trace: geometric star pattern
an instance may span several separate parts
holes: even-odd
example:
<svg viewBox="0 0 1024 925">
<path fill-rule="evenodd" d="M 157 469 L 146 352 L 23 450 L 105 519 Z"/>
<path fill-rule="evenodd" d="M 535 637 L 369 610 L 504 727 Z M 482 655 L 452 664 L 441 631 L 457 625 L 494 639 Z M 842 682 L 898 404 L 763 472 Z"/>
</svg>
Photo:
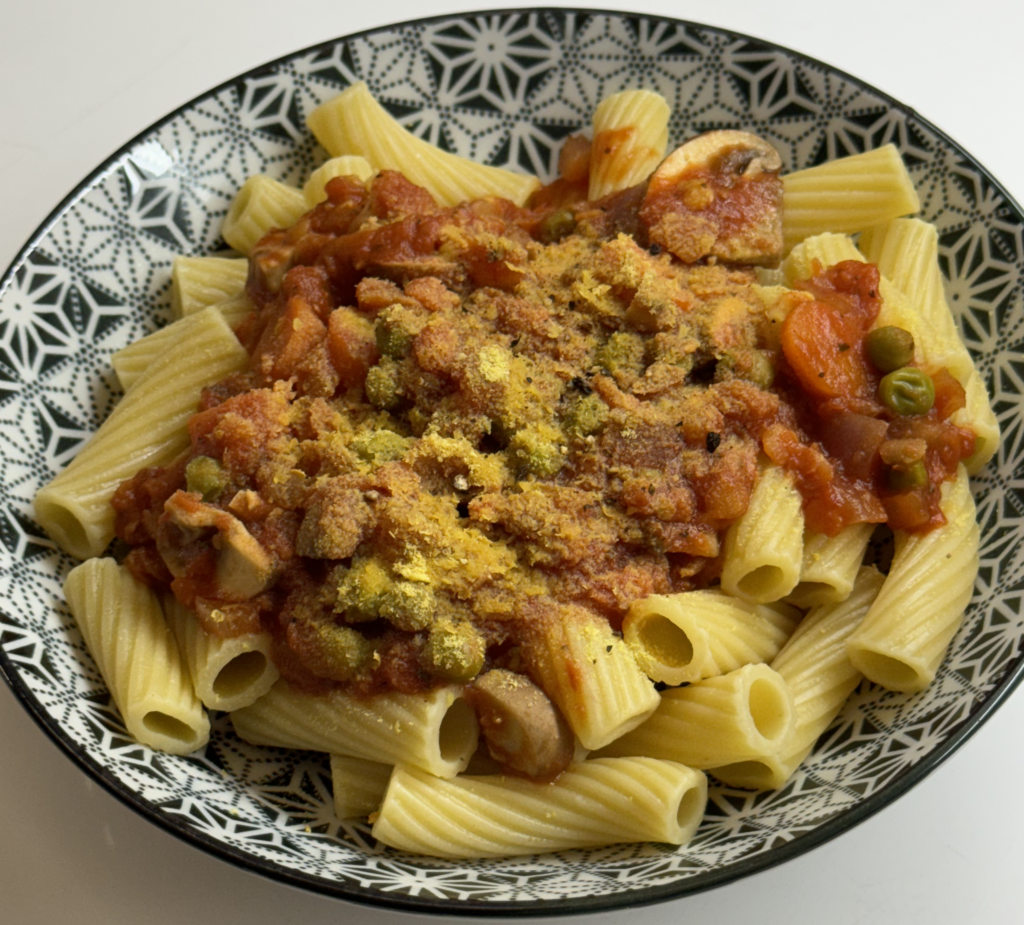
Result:
<svg viewBox="0 0 1024 925">
<path fill-rule="evenodd" d="M 88 177 L 58 214 L 39 230 L 0 282 L 0 667 L 25 705 L 83 766 L 137 810 L 206 849 L 278 878 L 351 898 L 424 911 L 493 912 L 525 914 L 545 899 L 544 913 L 609 908 L 673 896 L 738 877 L 800 852 L 849 826 L 913 783 L 960 743 L 1020 678 L 1024 630 L 1024 308 L 1024 219 L 999 185 L 964 151 L 913 112 L 849 77 L 773 45 L 708 27 L 643 16 L 565 11 L 524 11 L 455 16 L 377 30 L 292 55 L 200 98 L 158 124 Z M 964 337 L 989 385 L 1005 439 L 997 457 L 974 481 L 983 536 L 979 580 L 967 617 L 931 690 L 911 697 L 860 686 L 797 775 L 779 792 L 756 794 L 712 785 L 707 815 L 690 846 L 634 845 L 468 864 L 411 858 L 374 844 L 366 827 L 333 819 L 329 768 L 322 757 L 242 744 L 221 715 L 205 750 L 184 758 L 156 754 L 131 740 L 62 600 L 61 583 L 74 562 L 57 550 L 33 520 L 32 497 L 66 463 L 118 400 L 109 355 L 168 320 L 170 263 L 177 256 L 222 248 L 219 227 L 236 189 L 255 172 L 299 185 L 323 156 L 303 124 L 311 109 L 355 80 L 364 80 L 383 105 L 414 133 L 460 155 L 552 176 L 562 139 L 583 128 L 600 98 L 630 86 L 657 89 L 672 104 L 671 143 L 715 127 L 743 127 L 768 137 L 791 169 L 893 142 L 900 148 L 922 197 L 924 217 L 938 225 L 942 268 Z"/>
</svg>

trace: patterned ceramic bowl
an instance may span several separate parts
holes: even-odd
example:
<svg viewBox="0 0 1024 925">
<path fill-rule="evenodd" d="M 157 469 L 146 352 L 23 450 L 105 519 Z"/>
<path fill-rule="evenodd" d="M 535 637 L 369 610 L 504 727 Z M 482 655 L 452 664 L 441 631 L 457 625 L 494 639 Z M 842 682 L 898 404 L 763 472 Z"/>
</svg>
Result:
<svg viewBox="0 0 1024 925">
<path fill-rule="evenodd" d="M 804 852 L 879 810 L 939 764 L 992 712 L 1020 679 L 1024 564 L 1020 545 L 1024 340 L 1022 214 L 998 184 L 961 148 L 907 108 L 825 65 L 761 41 L 694 24 L 606 12 L 539 10 L 464 15 L 410 23 L 333 41 L 259 68 L 194 100 L 138 137 L 90 175 L 38 230 L 0 283 L 0 670 L 40 725 L 87 771 L 142 815 L 213 854 L 286 882 L 351 899 L 411 910 L 472 914 L 552 914 L 595 910 L 666 899 L 732 880 Z M 628 86 L 654 87 L 671 101 L 673 143 L 708 128 L 743 126 L 772 140 L 791 169 L 891 142 L 899 146 L 919 189 L 926 218 L 937 224 L 950 301 L 962 319 L 964 337 L 992 389 L 1006 443 L 975 483 L 983 532 L 981 569 L 972 606 L 933 687 L 911 697 L 862 686 L 796 776 L 781 791 L 758 794 L 713 787 L 705 821 L 689 846 L 630 845 L 513 860 L 453 863 L 406 856 L 375 844 L 364 825 L 341 824 L 332 816 L 329 765 L 318 757 L 248 746 L 235 738 L 223 716 L 204 751 L 182 759 L 154 753 L 130 740 L 61 597 L 61 581 L 71 565 L 32 520 L 32 499 L 38 487 L 68 462 L 119 397 L 108 359 L 113 351 L 168 321 L 170 264 L 177 255 L 211 251 L 232 195 L 246 177 L 259 171 L 300 183 L 318 160 L 318 148 L 303 124 L 311 108 L 359 79 L 410 129 L 445 148 L 488 162 L 514 164 L 549 178 L 562 139 L 582 127 L 599 98 Z"/>
</svg>

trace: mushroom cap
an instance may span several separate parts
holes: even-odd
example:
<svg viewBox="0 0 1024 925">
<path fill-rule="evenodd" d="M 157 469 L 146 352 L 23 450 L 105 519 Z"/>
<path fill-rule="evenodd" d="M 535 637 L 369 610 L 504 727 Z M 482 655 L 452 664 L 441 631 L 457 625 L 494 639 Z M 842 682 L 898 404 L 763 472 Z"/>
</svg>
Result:
<svg viewBox="0 0 1024 925">
<path fill-rule="evenodd" d="M 773 173 L 781 170 L 782 162 L 778 151 L 764 139 L 750 133 L 736 130 L 715 130 L 696 136 L 678 147 L 663 160 L 650 179 L 649 188 L 660 188 L 674 183 L 692 171 L 727 169 L 739 175 L 750 176 L 763 172 Z"/>
</svg>

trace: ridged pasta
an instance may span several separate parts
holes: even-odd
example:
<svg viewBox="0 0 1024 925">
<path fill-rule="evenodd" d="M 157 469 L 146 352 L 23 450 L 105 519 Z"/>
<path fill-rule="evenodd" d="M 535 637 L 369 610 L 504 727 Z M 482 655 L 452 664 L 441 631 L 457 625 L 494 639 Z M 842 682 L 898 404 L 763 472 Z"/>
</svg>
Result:
<svg viewBox="0 0 1024 925">
<path fill-rule="evenodd" d="M 332 156 L 357 155 L 364 157 L 375 170 L 398 170 L 414 183 L 428 190 L 440 205 L 453 206 L 461 202 L 490 196 L 503 197 L 521 206 L 540 184 L 536 177 L 478 163 L 440 149 L 407 131 L 375 100 L 364 83 L 358 82 L 314 110 L 306 120 L 312 132 Z"/>
<path fill-rule="evenodd" d="M 767 464 L 762 470 L 749 502 L 747 510 L 728 530 L 725 538 L 721 584 L 723 589 L 735 596 L 753 603 L 767 603 L 780 600 L 790 593 L 799 581 L 803 547 L 804 521 L 802 499 L 791 475 L 779 466 Z"/>
<path fill-rule="evenodd" d="M 192 331 L 195 325 L 195 314 L 189 314 L 131 343 L 112 355 L 111 362 L 123 390 L 127 392 L 138 382 L 160 356 Z M 212 305 L 222 314 L 229 328 L 234 328 L 242 318 L 252 310 L 253 304 L 243 292 Z"/>
<path fill-rule="evenodd" d="M 264 175 L 255 175 L 247 179 L 233 200 L 222 224 L 221 232 L 224 239 L 231 247 L 243 254 L 248 254 L 260 239 L 273 229 L 286 228 L 294 224 L 308 209 L 306 198 L 302 191 Z"/>
<path fill-rule="evenodd" d="M 269 633 L 252 633 L 231 637 L 219 637 L 206 633 L 195 615 L 172 597 L 164 601 L 165 615 L 177 641 L 197 695 L 206 707 L 213 710 L 230 711 L 250 705 L 267 692 L 279 677 L 279 672 L 271 658 L 272 641 Z"/>
<path fill-rule="evenodd" d="M 814 274 L 814 262 L 818 261 L 822 267 L 826 268 L 846 260 L 865 261 L 864 257 L 848 234 L 825 232 L 805 239 L 790 252 L 782 263 L 781 267 L 784 284 L 790 285 L 797 280 L 807 279 Z"/>
<path fill-rule="evenodd" d="M 872 567 L 861 567 L 850 596 L 844 601 L 811 609 L 771 666 L 792 692 L 795 722 L 792 732 L 780 745 L 777 753 L 715 769 L 714 775 L 728 785 L 752 789 L 776 789 L 782 787 L 807 756 L 821 734 L 825 731 L 863 677 L 850 660 L 845 643 L 863 620 L 883 584 L 884 576 Z"/>
<path fill-rule="evenodd" d="M 960 625 L 972 594 L 978 569 L 980 532 L 976 519 L 976 510 L 965 468 L 961 464 L 955 478 L 943 484 L 940 507 L 948 523 L 921 535 L 896 531 L 894 555 L 890 571 L 874 605 L 848 643 L 851 662 L 870 680 L 887 688 L 909 693 L 924 690 L 933 680 L 947 648 Z"/>
<path fill-rule="evenodd" d="M 311 209 L 327 199 L 326 186 L 329 181 L 339 176 L 354 176 L 364 182 L 374 176 L 375 171 L 368 161 L 360 156 L 349 155 L 329 159 L 309 175 L 303 187 L 307 207 Z"/>
<path fill-rule="evenodd" d="M 459 687 L 442 687 L 421 695 L 392 692 L 361 699 L 338 689 L 319 696 L 294 690 L 282 678 L 258 702 L 230 714 L 237 735 L 252 744 L 304 749 L 367 759 L 388 765 L 403 761 L 439 776 L 453 776 L 463 770 L 476 749 L 479 732 L 475 714 L 463 698 Z"/>
<path fill-rule="evenodd" d="M 630 647 L 622 638 L 615 635 L 605 619 L 578 608 L 554 609 L 531 630 L 531 638 L 523 645 L 523 656 L 546 693 L 559 708 L 585 749 L 597 749 L 638 725 L 656 709 L 660 698 L 651 681 L 638 666 Z"/>
<path fill-rule="evenodd" d="M 873 524 L 851 524 L 834 537 L 821 534 L 805 533 L 799 583 L 787 597 L 787 602 L 803 608 L 842 601 L 849 595 L 863 560 L 866 549 L 875 528 Z"/>
<path fill-rule="evenodd" d="M 783 262 L 781 267 L 785 282 L 791 284 L 796 280 L 808 278 L 814 274 L 815 261 L 825 269 L 844 261 L 868 262 L 849 235 L 825 233 L 807 239 L 796 246 Z M 931 365 L 921 347 L 926 340 L 921 331 L 923 323 L 921 317 L 904 292 L 883 274 L 879 278 L 880 311 L 872 327 L 895 326 L 901 327 L 913 334 L 915 345 L 914 362 L 920 365 Z"/>
<path fill-rule="evenodd" d="M 688 766 L 706 770 L 775 754 L 793 732 L 795 712 L 791 690 L 777 672 L 763 664 L 745 666 L 729 673 L 663 692 L 658 710 L 641 726 L 607 746 L 598 756 L 642 755 L 675 761 Z"/>
<path fill-rule="evenodd" d="M 189 338 L 181 339 L 154 360 L 150 367 L 125 395 L 75 459 L 35 496 L 36 519 L 63 550 L 80 559 L 101 554 L 114 535 L 114 513 L 109 502 L 121 481 L 132 476 L 144 467 L 168 464 L 190 444 L 185 422 L 196 409 L 202 388 L 247 365 L 248 355 L 215 307 L 198 312 Z"/>
<path fill-rule="evenodd" d="M 1000 440 L 1000 432 L 985 384 L 961 338 L 946 298 L 942 274 L 938 261 L 938 237 L 935 227 L 918 219 L 899 219 L 868 229 L 860 238 L 859 245 L 869 261 L 877 264 L 881 272 L 898 288 L 911 297 L 920 322 L 913 334 L 919 340 L 924 366 L 946 367 L 966 390 L 966 406 L 951 417 L 952 423 L 972 429 L 977 435 L 975 451 L 964 463 L 969 474 L 977 473 L 995 454 Z"/>
<path fill-rule="evenodd" d="M 71 570 L 63 588 L 69 607 L 130 734 L 141 743 L 164 752 L 181 755 L 191 753 L 207 743 L 210 724 L 197 697 L 156 594 L 110 558 L 92 558 Z"/>
<path fill-rule="evenodd" d="M 366 816 L 378 809 L 384 797 L 392 770 L 392 766 L 364 759 L 334 754 L 330 758 L 335 815 L 342 820 Z"/>
<path fill-rule="evenodd" d="M 783 176 L 783 224 L 786 251 L 806 238 L 823 232 L 854 233 L 877 223 L 919 212 L 920 200 L 896 145 L 888 144 L 881 148 L 830 161 Z"/>
<path fill-rule="evenodd" d="M 524 855 L 622 842 L 658 841 L 678 845 L 688 842 L 702 819 L 708 793 L 705 774 L 675 763 L 649 758 L 610 758 L 585 761 L 571 766 L 550 784 L 509 777 L 461 777 L 442 781 L 411 767 L 396 767 L 372 831 L 373 837 L 394 848 L 425 855 L 453 858 L 498 857 Z"/>
<path fill-rule="evenodd" d="M 597 107 L 592 117 L 593 141 L 591 152 L 588 199 L 595 200 L 646 180 L 664 157 L 668 142 L 668 124 L 671 113 L 669 105 L 661 95 L 648 90 L 626 90 L 605 98 Z"/>
<path fill-rule="evenodd" d="M 785 604 L 767 605 L 752 604 L 715 589 L 706 589 L 669 595 L 651 595 L 633 603 L 623 622 L 623 634 L 642 670 L 654 680 L 674 685 L 697 681 L 732 671 L 744 665 L 771 661 L 792 633 L 799 619 L 799 611 Z"/>
<path fill-rule="evenodd" d="M 238 295 L 244 291 L 248 273 L 248 261 L 243 258 L 232 258 L 205 256 L 179 256 L 173 260 L 171 278 L 171 306 L 176 318 L 182 318 L 195 313 L 208 306 Z"/>
</svg>

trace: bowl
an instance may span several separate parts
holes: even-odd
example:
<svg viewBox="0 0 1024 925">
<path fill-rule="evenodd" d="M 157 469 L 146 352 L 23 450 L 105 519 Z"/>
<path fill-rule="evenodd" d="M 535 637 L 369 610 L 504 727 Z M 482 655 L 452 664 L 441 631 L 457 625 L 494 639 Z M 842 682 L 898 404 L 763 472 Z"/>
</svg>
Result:
<svg viewBox="0 0 1024 925">
<path fill-rule="evenodd" d="M 0 671 L 36 721 L 85 771 L 152 822 L 215 855 L 278 880 L 327 894 L 409 911 L 477 915 L 548 915 L 592 912 L 670 899 L 740 878 L 801 854 L 878 811 L 928 774 L 983 722 L 1021 679 L 1021 564 L 1016 521 L 1021 404 L 1016 383 L 1022 308 L 1011 296 L 1020 284 L 1019 207 L 969 154 L 915 113 L 846 74 L 766 42 L 694 23 L 603 11 L 536 10 L 463 14 L 407 23 L 334 40 L 253 70 L 189 103 L 140 135 L 89 175 L 35 233 L 0 282 L 0 435 L 6 460 L 0 494 Z M 703 825 L 689 846 L 630 845 L 509 860 L 452 862 L 412 857 L 375 845 L 366 827 L 333 819 L 329 767 L 321 757 L 252 747 L 235 738 L 225 717 L 215 718 L 213 737 L 203 752 L 180 758 L 155 753 L 130 740 L 61 597 L 61 583 L 74 562 L 55 548 L 31 517 L 35 491 L 69 461 L 118 399 L 110 353 L 170 320 L 169 275 L 173 257 L 216 249 L 221 219 L 242 180 L 258 171 L 300 184 L 321 155 L 303 123 L 310 109 L 359 78 L 414 132 L 458 153 L 551 176 L 562 139 L 585 125 L 598 99 L 627 85 L 656 88 L 673 103 L 672 142 L 713 127 L 744 127 L 770 139 L 791 169 L 894 141 L 921 193 L 924 217 L 937 225 L 950 302 L 961 318 L 965 340 L 990 385 L 1006 441 L 997 456 L 973 481 L 982 525 L 982 565 L 972 605 L 934 685 L 909 697 L 862 685 L 795 777 L 781 791 L 757 794 L 713 786 Z"/>
</svg>

